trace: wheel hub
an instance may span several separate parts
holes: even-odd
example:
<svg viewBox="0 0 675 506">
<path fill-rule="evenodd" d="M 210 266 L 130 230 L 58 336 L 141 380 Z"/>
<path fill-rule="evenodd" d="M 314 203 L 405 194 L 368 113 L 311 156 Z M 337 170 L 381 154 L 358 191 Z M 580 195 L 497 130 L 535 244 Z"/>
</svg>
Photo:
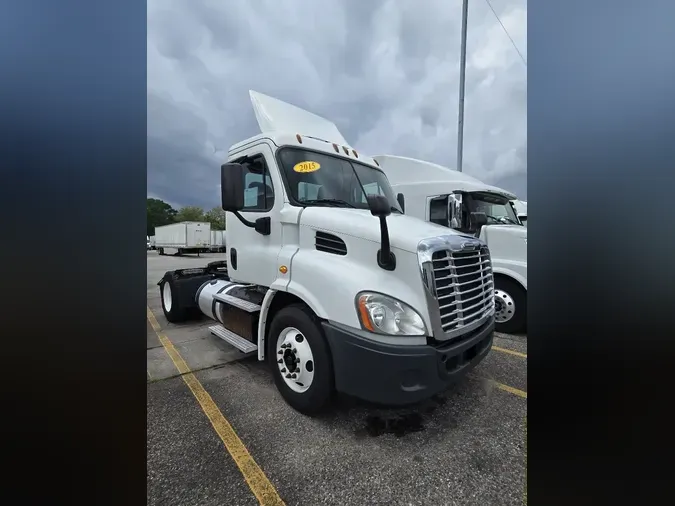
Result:
<svg viewBox="0 0 675 506">
<path fill-rule="evenodd" d="M 506 292 L 497 288 L 495 291 L 495 321 L 498 323 L 504 323 L 510 321 L 514 316 L 516 309 L 514 299 Z"/>
<path fill-rule="evenodd" d="M 302 393 L 306 391 L 312 384 L 314 373 L 314 363 L 312 351 L 308 342 L 300 331 L 294 328 L 290 327 L 283 330 L 278 336 L 276 349 L 277 351 L 277 365 L 282 378 L 287 385 L 295 392 Z"/>
</svg>

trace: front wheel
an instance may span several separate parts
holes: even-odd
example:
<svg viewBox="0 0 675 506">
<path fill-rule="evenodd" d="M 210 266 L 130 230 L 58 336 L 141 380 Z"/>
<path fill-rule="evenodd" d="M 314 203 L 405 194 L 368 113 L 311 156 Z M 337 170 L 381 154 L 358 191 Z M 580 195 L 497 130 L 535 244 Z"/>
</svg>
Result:
<svg viewBox="0 0 675 506">
<path fill-rule="evenodd" d="M 499 332 L 512 334 L 521 333 L 526 330 L 527 309 L 526 296 L 526 292 L 522 286 L 509 278 L 500 277 L 495 277 L 495 330 Z"/>
<path fill-rule="evenodd" d="M 267 342 L 267 356 L 277 388 L 286 402 L 297 411 L 307 415 L 317 414 L 325 409 L 331 401 L 334 387 L 333 367 L 327 343 L 319 322 L 313 313 L 305 305 L 291 305 L 280 310 L 275 316 L 271 324 Z"/>
</svg>

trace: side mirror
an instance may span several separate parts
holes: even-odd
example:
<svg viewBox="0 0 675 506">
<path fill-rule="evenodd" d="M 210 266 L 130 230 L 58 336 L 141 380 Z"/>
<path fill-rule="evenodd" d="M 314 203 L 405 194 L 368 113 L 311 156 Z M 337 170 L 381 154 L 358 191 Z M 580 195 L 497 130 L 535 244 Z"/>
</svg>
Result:
<svg viewBox="0 0 675 506">
<path fill-rule="evenodd" d="M 481 212 L 472 212 L 471 214 L 471 218 L 474 226 L 478 229 L 487 224 L 487 217 L 485 213 Z"/>
<path fill-rule="evenodd" d="M 385 196 L 379 195 L 368 195 L 367 198 L 368 205 L 372 215 L 379 217 L 385 217 L 391 215 L 391 207 L 388 200 Z"/>
<path fill-rule="evenodd" d="M 397 196 L 397 200 L 400 207 L 403 212 L 404 214 L 405 212 L 405 198 L 403 194 L 404 193 L 398 193 Z"/>
<path fill-rule="evenodd" d="M 223 211 L 236 212 L 244 208 L 244 191 L 243 184 L 245 176 L 245 169 L 243 165 L 236 163 L 226 163 L 221 166 L 221 199 Z"/>
</svg>

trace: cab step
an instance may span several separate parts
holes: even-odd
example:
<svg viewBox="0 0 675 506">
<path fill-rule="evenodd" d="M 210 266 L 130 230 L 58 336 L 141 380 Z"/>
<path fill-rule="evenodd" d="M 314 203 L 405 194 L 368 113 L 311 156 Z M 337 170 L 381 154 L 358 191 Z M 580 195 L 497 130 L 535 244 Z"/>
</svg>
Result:
<svg viewBox="0 0 675 506">
<path fill-rule="evenodd" d="M 214 294 L 213 297 L 214 300 L 227 304 L 240 309 L 249 313 L 259 312 L 261 309 L 260 305 L 243 299 L 226 294 Z"/>
<path fill-rule="evenodd" d="M 214 335 L 222 339 L 242 352 L 248 354 L 257 351 L 257 345 L 247 340 L 241 336 L 225 328 L 221 325 L 215 325 L 208 328 L 213 335 Z"/>
</svg>

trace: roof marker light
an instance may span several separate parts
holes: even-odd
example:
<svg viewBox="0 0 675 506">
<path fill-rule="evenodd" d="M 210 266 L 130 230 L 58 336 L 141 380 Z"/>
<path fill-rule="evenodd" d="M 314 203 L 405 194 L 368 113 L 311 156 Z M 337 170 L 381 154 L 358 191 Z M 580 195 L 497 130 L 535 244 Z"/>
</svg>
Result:
<svg viewBox="0 0 675 506">
<path fill-rule="evenodd" d="M 300 135 L 301 134 L 296 134 L 296 138 L 299 143 L 302 144 L 302 139 Z"/>
<path fill-rule="evenodd" d="M 344 153 L 348 155 L 349 155 L 349 151 L 347 147 L 343 146 Z"/>
<path fill-rule="evenodd" d="M 338 153 L 339 153 L 339 148 L 337 144 L 335 143 L 333 143 L 334 150 Z"/>
</svg>

